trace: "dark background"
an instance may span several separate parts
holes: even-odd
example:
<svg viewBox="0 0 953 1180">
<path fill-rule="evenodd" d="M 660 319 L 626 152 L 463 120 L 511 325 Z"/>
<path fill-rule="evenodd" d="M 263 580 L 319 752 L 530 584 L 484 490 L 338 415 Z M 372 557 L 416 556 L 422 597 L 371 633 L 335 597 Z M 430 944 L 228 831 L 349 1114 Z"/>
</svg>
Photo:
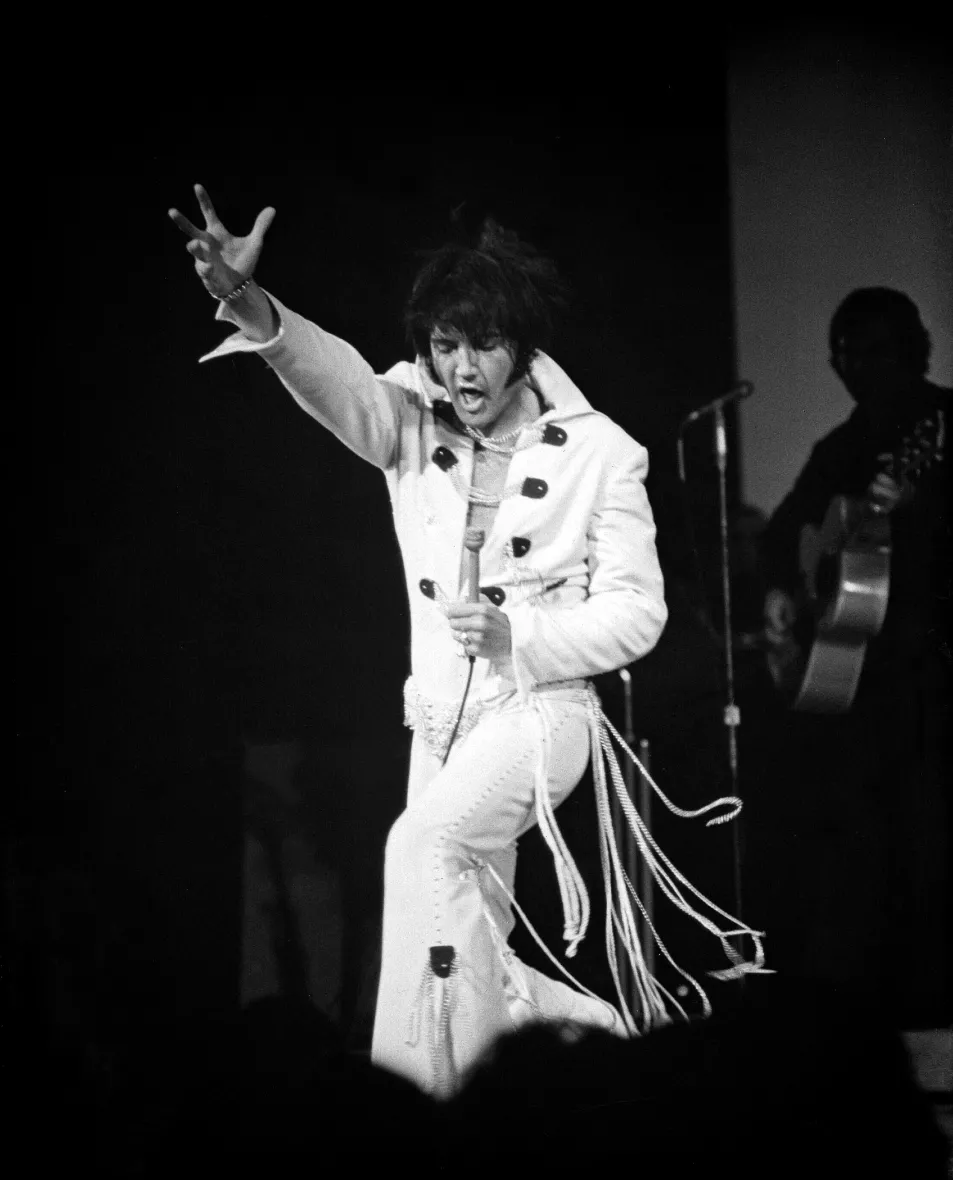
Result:
<svg viewBox="0 0 953 1180">
<path fill-rule="evenodd" d="M 444 239 L 455 207 L 475 225 L 488 212 L 555 257 L 575 290 L 574 316 L 552 351 L 591 401 L 651 449 L 651 490 L 673 619 L 658 649 L 636 669 L 636 732 L 652 740 L 658 777 L 680 805 L 694 807 L 728 787 L 718 649 L 709 636 L 699 574 L 716 586 L 716 492 L 705 425 L 689 436 L 690 502 L 675 478 L 675 436 L 684 414 L 730 387 L 734 374 L 723 55 L 708 46 L 684 57 L 676 76 L 661 65 L 594 93 L 473 102 L 404 95 L 399 103 L 339 94 L 332 110 L 304 91 L 247 100 L 239 114 L 189 107 L 188 127 L 217 119 L 213 150 L 183 130 L 183 110 L 89 96 L 62 111 L 31 167 L 48 212 L 34 237 L 31 410 L 21 471 L 27 587 L 18 639 L 31 690 L 21 697 L 24 806 L 8 841 L 15 997 L 61 1048 L 82 1057 L 233 1008 L 238 1003 L 243 742 L 303 741 L 318 789 L 317 852 L 345 876 L 352 926 L 373 941 L 385 832 L 402 805 L 409 734 L 402 726 L 400 689 L 407 669 L 407 606 L 383 479 L 305 417 L 258 359 L 196 363 L 224 335 L 166 210 L 174 204 L 196 218 L 191 184 L 202 181 L 226 224 L 243 232 L 266 203 L 278 208 L 259 270 L 260 281 L 288 304 L 354 344 L 380 372 L 405 355 L 399 309 L 421 249 Z M 732 908 L 731 830 L 671 825 L 660 817 L 659 836 L 677 863 Z M 558 896 L 544 849 L 528 839 L 521 879 L 526 905 L 555 950 L 559 946 Z M 564 822 L 598 900 L 591 793 L 583 786 L 566 806 Z M 605 985 L 599 907 L 579 962 L 582 978 Z M 719 954 L 675 933 L 668 940 L 698 968 L 721 965 Z M 354 1010 L 362 982 L 352 946 L 350 1020 L 360 1043 L 369 1014 Z M 607 710 L 621 724 L 617 679 L 603 678 Z M 311 104 L 324 110 L 319 125 L 305 116 Z"/>
</svg>

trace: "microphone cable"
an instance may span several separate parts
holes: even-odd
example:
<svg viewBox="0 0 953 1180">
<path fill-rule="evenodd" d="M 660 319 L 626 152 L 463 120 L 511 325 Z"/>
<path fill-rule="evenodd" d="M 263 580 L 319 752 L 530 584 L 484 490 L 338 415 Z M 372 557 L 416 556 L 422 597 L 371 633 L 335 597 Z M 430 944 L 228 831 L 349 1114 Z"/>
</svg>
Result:
<svg viewBox="0 0 953 1180">
<path fill-rule="evenodd" d="M 472 655 L 468 655 L 469 669 L 466 683 L 459 709 L 449 741 L 441 763 L 441 769 L 445 766 L 454 741 L 457 735 L 464 711 L 473 675 L 476 657 Z"/>
</svg>

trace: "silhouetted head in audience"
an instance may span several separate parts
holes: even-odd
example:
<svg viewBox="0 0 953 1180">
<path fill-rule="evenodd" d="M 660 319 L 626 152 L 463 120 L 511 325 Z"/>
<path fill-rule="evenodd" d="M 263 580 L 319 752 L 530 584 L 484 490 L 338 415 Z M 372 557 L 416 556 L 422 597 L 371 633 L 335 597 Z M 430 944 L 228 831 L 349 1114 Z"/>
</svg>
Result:
<svg viewBox="0 0 953 1180">
<path fill-rule="evenodd" d="M 831 321 L 829 337 L 831 365 L 850 395 L 874 422 L 895 413 L 922 383 L 928 368 L 931 343 L 917 308 L 909 297 L 898 291 L 881 287 L 855 289 L 840 304 Z"/>
<path fill-rule="evenodd" d="M 167 1070 L 160 1083 L 165 1107 L 146 1110 L 147 1133 L 136 1136 L 148 1152 L 140 1171 L 132 1168 L 122 1175 L 203 1180 L 217 1175 L 233 1180 L 259 1180 L 277 1168 L 289 1174 L 332 1176 L 383 1172 L 388 1165 L 402 1172 L 417 1161 L 418 1144 L 434 1145 L 439 1135 L 434 1103 L 408 1081 L 374 1068 L 365 1058 L 348 1053 L 336 1025 L 304 998 L 270 997 L 256 1001 L 229 1019 L 213 1021 L 186 1041 L 190 1049 L 179 1053 L 177 1071 Z"/>
<path fill-rule="evenodd" d="M 555 1026 L 536 1026 L 501 1042 L 475 1074 L 466 1090 L 452 1105 L 464 1137 L 470 1135 L 472 1162 L 490 1167 L 502 1158 L 512 1167 L 557 1165 L 568 1170 L 623 1162 L 627 1175 L 672 1180 L 706 1174 L 744 1178 L 886 1176 L 944 1177 L 946 1146 L 923 1095 L 917 1090 L 901 1040 L 870 1013 L 843 1006 L 837 994 L 775 984 L 747 996 L 736 1012 L 697 1022 L 676 1024 L 628 1042 L 596 1031 L 574 1039 Z M 482 1162 L 472 1153 L 483 1145 Z"/>
</svg>

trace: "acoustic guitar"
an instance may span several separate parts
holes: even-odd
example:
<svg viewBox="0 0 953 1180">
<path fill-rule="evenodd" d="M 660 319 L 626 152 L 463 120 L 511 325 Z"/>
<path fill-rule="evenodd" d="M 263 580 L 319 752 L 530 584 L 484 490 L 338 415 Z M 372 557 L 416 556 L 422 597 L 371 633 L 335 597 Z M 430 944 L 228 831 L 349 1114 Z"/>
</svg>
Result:
<svg viewBox="0 0 953 1180">
<path fill-rule="evenodd" d="M 780 689 L 794 692 L 793 707 L 799 711 L 834 714 L 847 712 L 853 703 L 869 642 L 880 632 L 886 615 L 890 586 L 891 538 L 890 515 L 868 497 L 833 497 L 820 527 L 805 525 L 801 532 L 799 556 L 804 602 L 789 649 L 775 653 L 773 673 Z M 942 458 L 946 431 L 942 412 L 934 419 L 924 419 L 907 438 L 885 471 L 903 488 L 901 502 L 914 494 L 916 477 Z"/>
</svg>

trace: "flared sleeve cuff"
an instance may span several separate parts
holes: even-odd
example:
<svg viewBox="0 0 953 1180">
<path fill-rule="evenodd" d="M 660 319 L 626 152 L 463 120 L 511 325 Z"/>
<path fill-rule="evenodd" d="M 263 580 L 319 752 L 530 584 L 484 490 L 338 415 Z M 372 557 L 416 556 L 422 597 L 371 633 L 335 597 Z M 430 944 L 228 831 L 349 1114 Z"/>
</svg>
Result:
<svg viewBox="0 0 953 1180">
<path fill-rule="evenodd" d="M 227 337 L 214 349 L 199 358 L 199 363 L 239 353 L 265 353 L 283 339 L 285 331 L 281 316 L 280 306 L 267 292 L 262 289 L 276 313 L 279 323 L 279 329 L 275 336 L 264 342 L 258 342 L 251 340 L 240 330 Z M 236 322 L 227 303 L 220 301 L 215 314 L 215 320 L 219 322 L 232 323 Z"/>
</svg>

